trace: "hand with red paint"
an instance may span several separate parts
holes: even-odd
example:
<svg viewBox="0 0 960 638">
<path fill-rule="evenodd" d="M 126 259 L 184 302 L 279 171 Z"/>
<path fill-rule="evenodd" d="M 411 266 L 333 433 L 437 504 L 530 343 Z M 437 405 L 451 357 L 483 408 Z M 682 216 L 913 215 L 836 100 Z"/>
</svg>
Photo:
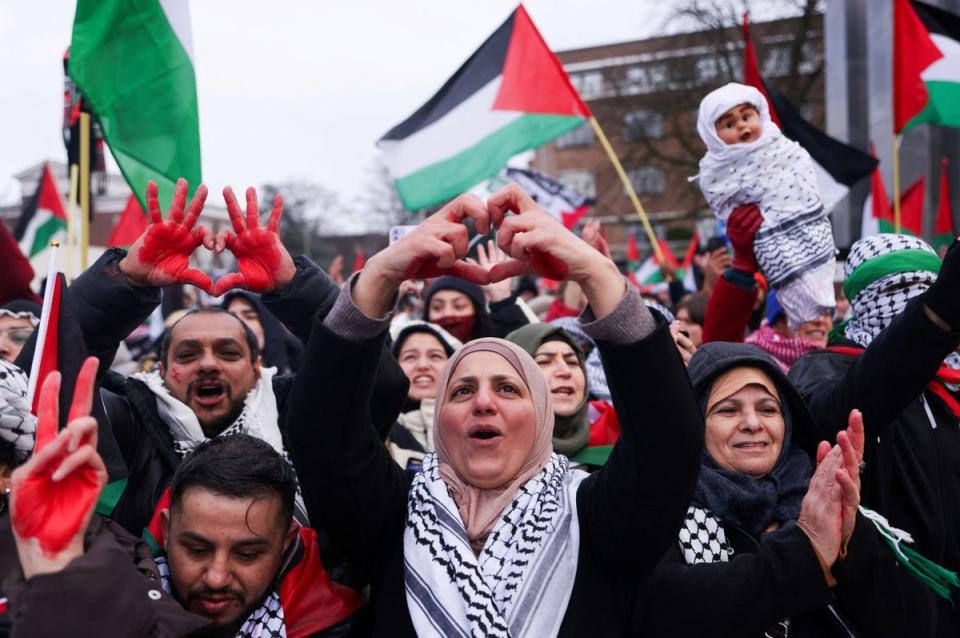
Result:
<svg viewBox="0 0 960 638">
<path fill-rule="evenodd" d="M 543 209 L 519 185 L 511 184 L 492 195 L 487 202 L 490 218 L 497 228 L 497 243 L 512 259 L 495 265 L 490 272 L 491 282 L 527 273 L 533 273 L 549 279 L 576 281 L 583 290 L 596 316 L 601 318 L 613 310 L 625 294 L 625 281 L 613 262 L 569 230 Z"/>
<path fill-rule="evenodd" d="M 11 479 L 10 507 L 13 531 L 22 568 L 27 580 L 34 575 L 60 571 L 72 560 L 83 554 L 83 536 L 92 516 L 100 493 L 107 480 L 106 468 L 97 451 L 97 422 L 90 414 L 98 360 L 92 356 L 85 361 L 78 377 L 66 428 L 57 434 L 61 375 L 56 371 L 47 376 L 40 391 L 39 411 L 34 452 L 28 461 L 13 472 Z"/>
<path fill-rule="evenodd" d="M 281 288 L 292 280 L 296 270 L 293 260 L 280 239 L 279 228 L 283 207 L 282 195 L 276 194 L 266 229 L 260 226 L 258 201 L 256 191 L 252 186 L 246 190 L 246 227 L 244 223 L 244 218 L 232 189 L 227 186 L 223 192 L 229 216 L 236 234 L 224 229 L 216 238 L 216 251 L 230 250 L 236 256 L 239 272 L 226 274 L 218 279 L 214 287 L 214 295 L 219 296 L 233 288 L 242 288 L 256 292 L 267 292 Z"/>
<path fill-rule="evenodd" d="M 210 250 L 214 249 L 214 237 L 207 227 L 195 225 L 203 207 L 207 194 L 207 188 L 201 183 L 185 211 L 188 186 L 187 181 L 181 178 L 177 182 L 176 189 L 166 219 L 162 218 L 156 182 L 150 181 L 147 185 L 147 208 L 152 221 L 145 231 L 133 244 L 127 254 L 119 263 L 119 267 L 131 284 L 138 286 L 164 286 L 188 283 L 208 292 L 212 289 L 211 278 L 200 270 L 189 268 L 189 259 L 198 246 L 203 245 Z"/>
<path fill-rule="evenodd" d="M 381 317 L 386 313 L 402 282 L 411 279 L 421 279 L 450 274 L 484 286 L 489 281 L 487 271 L 480 265 L 463 260 L 469 247 L 467 227 L 462 222 L 468 218 L 473 219 L 478 233 L 485 234 L 489 231 L 489 217 L 487 209 L 477 197 L 470 195 L 461 195 L 446 205 L 400 239 L 369 259 L 353 286 L 353 299 L 358 308 L 370 317 Z"/>
</svg>

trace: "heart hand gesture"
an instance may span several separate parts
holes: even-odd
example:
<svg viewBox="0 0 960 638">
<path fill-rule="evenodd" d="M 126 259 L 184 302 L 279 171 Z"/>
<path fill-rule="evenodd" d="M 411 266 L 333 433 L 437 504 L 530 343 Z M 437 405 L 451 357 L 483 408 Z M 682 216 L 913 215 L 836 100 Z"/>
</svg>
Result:
<svg viewBox="0 0 960 638">
<path fill-rule="evenodd" d="M 105 466 L 97 451 L 97 422 L 90 414 L 98 360 L 91 356 L 84 363 L 77 381 L 67 427 L 58 433 L 60 374 L 54 371 L 45 379 L 40 396 L 35 448 L 32 457 L 14 472 L 11 479 L 11 519 L 18 551 L 25 576 L 58 571 L 83 552 L 83 536 L 107 477 Z"/>
<path fill-rule="evenodd" d="M 238 287 L 257 292 L 266 292 L 282 287 L 292 279 L 295 273 L 295 266 L 279 235 L 279 226 L 283 208 L 283 199 L 280 193 L 276 195 L 266 228 L 260 226 L 257 196 L 254 187 L 246 190 L 246 223 L 231 187 L 226 187 L 223 192 L 229 214 L 235 233 L 225 230 L 218 234 L 215 244 L 218 252 L 229 248 L 237 260 L 239 272 L 226 274 L 215 283 L 213 294 L 219 296 L 233 288 Z"/>
<path fill-rule="evenodd" d="M 143 286 L 163 286 L 188 283 L 210 293 L 212 286 L 211 278 L 200 270 L 189 268 L 189 260 L 196 247 L 202 244 L 209 249 L 214 249 L 214 237 L 204 225 L 194 227 L 202 209 L 208 192 L 204 185 L 199 186 L 188 207 L 184 210 L 188 186 L 182 177 L 178 181 L 166 220 L 162 218 L 156 182 L 150 181 L 147 185 L 147 208 L 152 221 L 145 231 L 133 244 L 119 266 L 132 284 Z"/>
</svg>

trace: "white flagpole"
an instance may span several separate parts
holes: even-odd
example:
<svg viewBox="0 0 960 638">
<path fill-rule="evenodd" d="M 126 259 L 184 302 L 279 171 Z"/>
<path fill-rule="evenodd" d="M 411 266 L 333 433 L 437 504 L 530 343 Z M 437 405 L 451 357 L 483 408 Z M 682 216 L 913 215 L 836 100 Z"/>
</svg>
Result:
<svg viewBox="0 0 960 638">
<path fill-rule="evenodd" d="M 60 245 L 59 240 L 52 240 L 49 247 L 50 251 L 47 274 L 47 281 L 44 293 L 40 322 L 37 330 L 39 331 L 33 356 L 28 385 L 27 404 L 32 406 L 40 371 L 40 363 L 45 343 L 53 297 L 58 272 L 58 256 Z"/>
</svg>

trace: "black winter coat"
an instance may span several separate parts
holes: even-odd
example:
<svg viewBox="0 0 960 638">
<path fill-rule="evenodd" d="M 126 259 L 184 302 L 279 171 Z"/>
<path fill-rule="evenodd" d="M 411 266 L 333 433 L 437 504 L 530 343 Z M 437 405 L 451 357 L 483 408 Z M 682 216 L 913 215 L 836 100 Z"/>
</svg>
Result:
<svg viewBox="0 0 960 638">
<path fill-rule="evenodd" d="M 640 580 L 652 570 L 675 535 L 693 491 L 703 442 L 703 422 L 688 380 L 667 326 L 661 323 L 653 333 L 636 343 L 621 345 L 598 343 L 623 432 L 606 466 L 583 481 L 577 495 L 581 540 L 576 578 L 559 636 L 620 636 L 626 632 Z M 415 635 L 406 603 L 403 575 L 403 537 L 411 478 L 391 458 L 372 428 L 368 405 L 381 337 L 355 343 L 335 334 L 318 317 L 292 392 L 288 435 L 303 491 L 318 499 L 327 518 L 322 522 L 334 542 L 347 548 L 349 560 L 356 561 L 371 573 L 370 626 L 363 635 L 402 637 Z M 326 418 L 315 424 L 296 416 L 313 414 L 323 406 Z"/>
<path fill-rule="evenodd" d="M 793 367 L 788 376 L 806 400 L 819 429 L 815 436 L 832 441 L 839 430 L 846 427 L 849 411 L 855 408 L 862 410 L 866 433 L 865 470 L 862 479 L 862 504 L 885 515 L 892 525 L 910 532 L 916 541 L 914 548 L 928 558 L 953 571 L 960 571 L 960 421 L 937 396 L 925 390 L 945 357 L 960 344 L 960 332 L 947 333 L 927 318 L 920 299 L 914 300 L 857 356 L 825 350 L 803 356 Z M 936 636 L 960 635 L 960 613 L 943 599 L 938 599 L 940 623 Z M 857 344 L 844 340 L 830 344 L 858 348 Z"/>
</svg>

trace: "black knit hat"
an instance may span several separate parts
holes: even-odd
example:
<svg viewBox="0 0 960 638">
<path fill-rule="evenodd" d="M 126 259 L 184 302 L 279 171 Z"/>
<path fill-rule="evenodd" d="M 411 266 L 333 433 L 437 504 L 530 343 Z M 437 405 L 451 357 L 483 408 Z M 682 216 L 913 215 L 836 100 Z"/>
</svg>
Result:
<svg viewBox="0 0 960 638">
<path fill-rule="evenodd" d="M 465 294 L 473 303 L 479 312 L 485 308 L 485 298 L 482 288 L 476 284 L 454 276 L 443 276 L 434 280 L 432 284 L 424 296 L 423 305 L 426 311 L 429 307 L 431 298 L 438 290 L 454 290 Z"/>
</svg>

